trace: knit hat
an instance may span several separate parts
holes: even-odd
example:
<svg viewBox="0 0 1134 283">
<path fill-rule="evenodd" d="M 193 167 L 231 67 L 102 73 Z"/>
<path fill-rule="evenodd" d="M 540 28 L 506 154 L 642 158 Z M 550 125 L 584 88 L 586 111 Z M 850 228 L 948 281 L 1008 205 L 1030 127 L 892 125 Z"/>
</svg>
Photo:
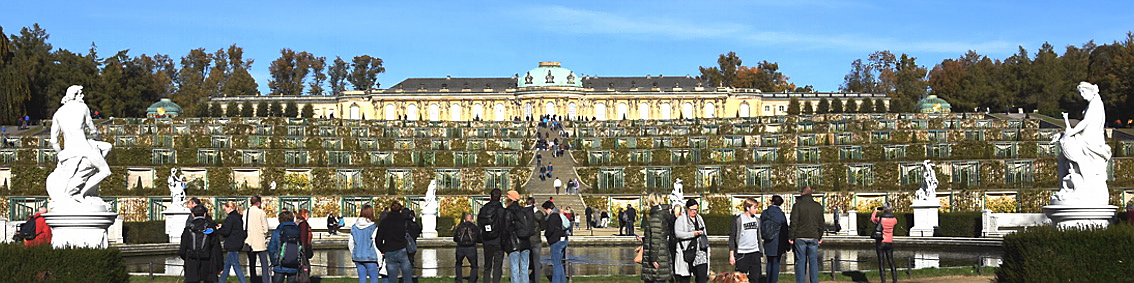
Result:
<svg viewBox="0 0 1134 283">
<path fill-rule="evenodd" d="M 511 190 L 507 192 L 508 199 L 515 201 L 520 200 L 520 196 L 518 192 L 514 190 Z"/>
</svg>

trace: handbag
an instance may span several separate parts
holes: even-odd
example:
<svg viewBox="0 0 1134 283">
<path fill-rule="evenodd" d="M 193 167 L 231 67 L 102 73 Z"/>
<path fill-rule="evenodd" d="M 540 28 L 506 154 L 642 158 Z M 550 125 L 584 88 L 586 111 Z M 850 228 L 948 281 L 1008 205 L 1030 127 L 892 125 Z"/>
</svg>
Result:
<svg viewBox="0 0 1134 283">
<path fill-rule="evenodd" d="M 304 256 L 301 260 L 301 266 L 299 267 L 297 275 L 294 283 L 311 283 L 311 276 L 310 272 L 311 270 L 311 266 L 309 260 Z"/>
<path fill-rule="evenodd" d="M 706 235 L 703 234 L 690 239 L 682 253 L 684 261 L 691 264 L 696 260 L 696 254 L 699 249 L 700 243 L 700 238 Z M 694 230 L 703 230 L 704 228 L 699 225 L 700 223 L 694 221 Z"/>
<path fill-rule="evenodd" d="M 884 239 L 883 234 L 883 228 L 882 223 L 880 220 L 871 234 L 870 238 L 877 240 L 882 240 Z"/>
<path fill-rule="evenodd" d="M 634 260 L 635 263 L 642 263 L 643 259 L 643 248 L 642 246 L 638 246 L 635 250 L 636 254 L 633 260 Z"/>
</svg>

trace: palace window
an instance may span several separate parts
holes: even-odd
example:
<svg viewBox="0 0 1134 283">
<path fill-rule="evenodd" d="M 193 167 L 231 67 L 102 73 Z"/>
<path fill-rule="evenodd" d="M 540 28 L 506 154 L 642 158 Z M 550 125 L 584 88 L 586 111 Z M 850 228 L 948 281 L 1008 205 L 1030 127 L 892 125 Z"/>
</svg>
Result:
<svg viewBox="0 0 1134 283">
<path fill-rule="evenodd" d="M 863 187 L 872 185 L 874 181 L 874 174 L 873 170 L 874 168 L 873 164 L 868 164 L 862 163 L 860 164 L 849 164 L 847 168 L 847 180 L 849 184 Z"/>
<path fill-rule="evenodd" d="M 909 163 L 899 163 L 899 177 L 900 185 L 904 185 L 919 184 L 923 183 L 924 179 L 924 168 L 922 163 L 911 162 Z"/>
<path fill-rule="evenodd" d="M 523 140 L 519 138 L 506 138 L 501 140 L 501 144 L 500 145 L 501 147 L 513 150 L 524 150 L 523 145 Z"/>
<path fill-rule="evenodd" d="M 992 124 L 990 120 L 977 120 L 975 124 L 975 127 L 978 128 L 991 128 L 992 126 Z"/>
<path fill-rule="evenodd" d="M 344 215 L 359 215 L 363 206 L 365 205 L 369 205 L 373 206 L 373 197 L 359 196 L 341 196 L 340 212 Z"/>
<path fill-rule="evenodd" d="M 435 180 L 437 180 L 438 189 L 459 189 L 461 186 L 461 169 L 435 169 Z"/>
<path fill-rule="evenodd" d="M 753 151 L 753 158 L 752 158 L 754 162 L 775 162 L 778 158 L 778 152 L 777 154 L 778 149 L 773 147 L 764 147 L 760 148 L 755 148 Z"/>
<path fill-rule="evenodd" d="M 335 180 L 336 188 L 341 189 L 362 189 L 361 169 L 336 169 Z"/>
<path fill-rule="evenodd" d="M 796 149 L 796 161 L 801 162 L 814 162 L 820 160 L 820 149 L 817 147 L 801 147 Z"/>
<path fill-rule="evenodd" d="M 36 155 L 38 163 L 58 163 L 57 157 L 57 153 L 52 149 L 36 149 Z"/>
<path fill-rule="evenodd" d="M 155 125 L 139 125 L 139 126 L 138 130 L 140 135 L 156 134 L 157 132 L 157 126 Z"/>
<path fill-rule="evenodd" d="M 293 165 L 304 165 L 308 164 L 309 160 L 309 156 L 307 150 L 286 150 L 284 154 L 285 163 Z"/>
<path fill-rule="evenodd" d="M 1006 166 L 1005 177 L 1005 183 L 1010 184 L 1025 185 L 1034 181 L 1034 160 L 1013 160 L 1004 162 Z"/>
<path fill-rule="evenodd" d="M 817 164 L 809 164 L 805 165 L 796 165 L 796 183 L 799 187 L 822 184 L 822 166 Z"/>
<path fill-rule="evenodd" d="M 597 180 L 598 184 L 596 184 L 598 189 L 611 189 L 624 187 L 624 168 L 618 167 L 604 167 L 599 169 Z"/>
<path fill-rule="evenodd" d="M 773 183 L 772 180 L 772 170 L 770 166 L 764 165 L 758 166 L 750 166 L 746 167 L 746 185 L 750 187 L 762 187 L 764 188 L 771 187 Z"/>
<path fill-rule="evenodd" d="M 645 177 L 646 187 L 651 188 L 655 188 L 672 189 L 673 182 L 672 175 L 672 167 L 645 167 Z"/>
<path fill-rule="evenodd" d="M 369 152 L 371 164 L 376 165 L 394 165 L 394 155 L 392 151 L 372 151 Z"/>
<path fill-rule="evenodd" d="M 721 177 L 721 167 L 717 166 L 698 166 L 696 172 L 695 187 L 700 188 L 708 188 L 719 187 L 721 184 L 722 175 Z"/>
</svg>

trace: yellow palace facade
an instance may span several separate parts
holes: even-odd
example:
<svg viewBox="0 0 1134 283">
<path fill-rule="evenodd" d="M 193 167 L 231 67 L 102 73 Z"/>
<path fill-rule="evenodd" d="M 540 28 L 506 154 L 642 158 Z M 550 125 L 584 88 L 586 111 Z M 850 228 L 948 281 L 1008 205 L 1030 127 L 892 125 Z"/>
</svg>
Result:
<svg viewBox="0 0 1134 283">
<path fill-rule="evenodd" d="M 286 103 L 292 100 L 300 105 L 312 104 L 315 117 L 373 120 L 481 121 L 505 121 L 534 118 L 544 115 L 555 115 L 569 119 L 621 120 L 626 119 L 677 119 L 751 117 L 785 115 L 791 98 L 796 98 L 802 103 L 811 102 L 814 106 L 822 99 L 854 100 L 860 104 L 867 99 L 888 104 L 890 99 L 881 94 L 825 92 L 801 93 L 771 93 L 758 90 L 707 86 L 705 82 L 690 76 L 655 76 L 619 77 L 583 76 L 561 66 L 560 62 L 540 62 L 538 67 L 511 77 L 493 78 L 409 78 L 388 89 L 364 91 L 347 91 L 335 96 L 291 96 L 217 97 L 211 99 L 226 106 L 228 102 L 263 101 Z"/>
</svg>

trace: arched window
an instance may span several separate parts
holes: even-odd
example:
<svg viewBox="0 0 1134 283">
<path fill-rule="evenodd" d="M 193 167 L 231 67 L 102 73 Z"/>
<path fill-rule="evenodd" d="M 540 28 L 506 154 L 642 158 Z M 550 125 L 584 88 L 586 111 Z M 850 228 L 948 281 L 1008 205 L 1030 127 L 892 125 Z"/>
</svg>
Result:
<svg viewBox="0 0 1134 283">
<path fill-rule="evenodd" d="M 349 109 L 349 119 L 353 119 L 356 120 L 360 119 L 361 115 L 360 107 L 356 104 L 352 104 Z"/>
<path fill-rule="evenodd" d="M 649 114 L 650 111 L 648 103 L 643 102 L 638 105 L 639 119 L 649 119 Z"/>
<path fill-rule="evenodd" d="M 575 120 L 577 116 L 577 106 L 575 102 L 570 102 L 568 105 L 568 119 L 571 120 Z"/>
<path fill-rule="evenodd" d="M 406 107 L 406 119 L 412 121 L 420 120 L 419 119 L 420 117 L 418 111 L 418 107 L 414 104 L 408 104 Z"/>
<path fill-rule="evenodd" d="M 449 112 L 451 117 L 450 121 L 461 121 L 463 120 L 461 114 L 462 107 L 458 104 L 455 103 L 451 104 Z"/>
<path fill-rule="evenodd" d="M 387 120 L 398 120 L 398 116 L 396 110 L 396 106 L 393 104 L 386 104 L 383 111 L 385 116 L 386 121 Z"/>
<path fill-rule="evenodd" d="M 606 105 L 603 103 L 596 103 L 594 106 L 594 117 L 598 120 L 607 120 L 606 113 L 607 112 Z"/>
<path fill-rule="evenodd" d="M 432 121 L 440 121 L 440 108 L 438 104 L 434 103 L 429 105 L 429 120 Z"/>
<path fill-rule="evenodd" d="M 672 110 L 671 107 L 672 107 L 670 103 L 666 102 L 665 103 L 661 103 L 660 106 L 661 115 L 660 119 L 667 120 L 672 119 L 671 114 Z"/>
<path fill-rule="evenodd" d="M 473 105 L 472 116 L 470 119 L 478 119 L 482 120 L 485 119 L 484 114 L 484 109 L 483 104 L 478 103 Z"/>
<path fill-rule="evenodd" d="M 683 104 L 682 109 L 682 118 L 686 119 L 690 119 L 695 118 L 694 113 L 694 107 L 692 103 L 691 102 L 687 102 Z"/>
<path fill-rule="evenodd" d="M 505 121 L 506 119 L 506 110 L 504 104 L 498 103 L 494 106 L 495 117 L 495 121 Z"/>
<path fill-rule="evenodd" d="M 705 112 L 703 116 L 706 118 L 715 118 L 715 106 L 712 102 L 707 102 L 705 105 Z"/>
<path fill-rule="evenodd" d="M 750 117 L 750 108 L 749 104 L 746 102 L 740 105 L 739 110 L 739 116 L 742 117 Z"/>
<path fill-rule="evenodd" d="M 556 114 L 556 110 L 554 102 L 547 102 L 545 105 L 545 114 L 551 115 L 555 115 Z"/>
<path fill-rule="evenodd" d="M 614 118 L 617 120 L 622 120 L 627 119 L 629 118 L 628 113 L 628 105 L 624 102 L 622 102 L 617 104 L 617 117 Z"/>
</svg>

